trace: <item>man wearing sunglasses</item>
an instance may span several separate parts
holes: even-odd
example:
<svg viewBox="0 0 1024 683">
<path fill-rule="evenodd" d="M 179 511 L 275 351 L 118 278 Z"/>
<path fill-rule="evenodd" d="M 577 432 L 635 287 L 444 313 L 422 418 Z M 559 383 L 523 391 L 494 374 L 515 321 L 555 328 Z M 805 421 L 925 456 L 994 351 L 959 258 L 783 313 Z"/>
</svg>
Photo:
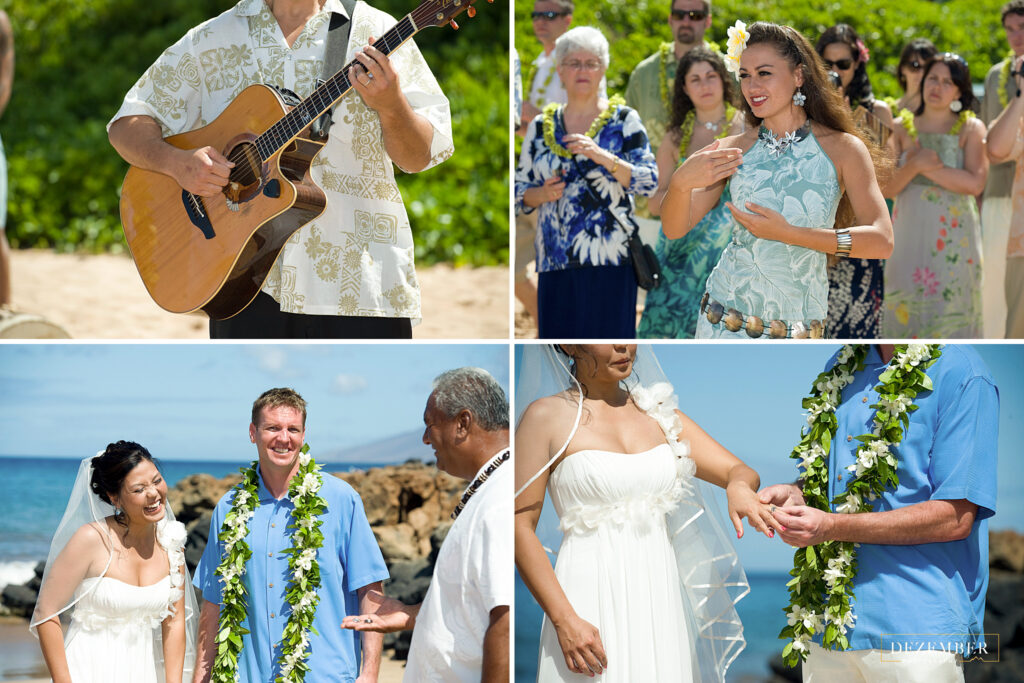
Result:
<svg viewBox="0 0 1024 683">
<path fill-rule="evenodd" d="M 1024 264 L 1024 253 L 1016 254 L 1007 252 L 1012 210 L 1012 188 L 1016 164 L 1013 160 L 996 164 L 997 159 L 990 157 L 989 175 L 983 197 L 981 218 L 983 234 L 983 332 L 985 338 L 1003 338 L 1006 331 L 1008 303 L 1005 286 L 1009 258 L 1018 258 Z M 1001 7 L 1001 20 L 1012 55 L 990 69 L 985 79 L 981 115 L 982 120 L 988 128 L 1004 109 L 1003 101 L 1011 106 L 1017 94 L 1016 78 L 1008 72 L 1014 69 L 1013 62 L 1024 54 L 1024 0 L 1012 0 Z"/>
</svg>

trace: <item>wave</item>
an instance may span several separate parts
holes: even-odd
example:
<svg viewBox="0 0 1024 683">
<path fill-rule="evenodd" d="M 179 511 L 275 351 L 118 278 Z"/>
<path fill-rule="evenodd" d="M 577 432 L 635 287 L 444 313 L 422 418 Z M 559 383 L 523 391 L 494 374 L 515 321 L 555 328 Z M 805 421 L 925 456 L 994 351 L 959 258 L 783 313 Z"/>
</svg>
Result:
<svg viewBox="0 0 1024 683">
<path fill-rule="evenodd" d="M 38 562 L 29 560 L 23 560 L 19 561 L 6 561 L 0 562 L 0 592 L 8 585 L 21 585 L 26 583 L 34 577 L 35 573 L 35 568 Z"/>
</svg>

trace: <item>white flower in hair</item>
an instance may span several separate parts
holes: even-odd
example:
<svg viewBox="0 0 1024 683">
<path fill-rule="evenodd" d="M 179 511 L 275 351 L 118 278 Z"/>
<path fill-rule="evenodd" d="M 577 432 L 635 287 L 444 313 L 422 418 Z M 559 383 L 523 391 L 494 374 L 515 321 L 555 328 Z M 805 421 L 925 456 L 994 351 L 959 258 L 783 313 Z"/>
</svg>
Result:
<svg viewBox="0 0 1024 683">
<path fill-rule="evenodd" d="M 737 19 L 736 24 L 728 29 L 727 53 L 725 59 L 725 64 L 727 69 L 734 74 L 738 72 L 740 65 L 740 57 L 745 49 L 750 36 L 745 23 Z"/>
</svg>

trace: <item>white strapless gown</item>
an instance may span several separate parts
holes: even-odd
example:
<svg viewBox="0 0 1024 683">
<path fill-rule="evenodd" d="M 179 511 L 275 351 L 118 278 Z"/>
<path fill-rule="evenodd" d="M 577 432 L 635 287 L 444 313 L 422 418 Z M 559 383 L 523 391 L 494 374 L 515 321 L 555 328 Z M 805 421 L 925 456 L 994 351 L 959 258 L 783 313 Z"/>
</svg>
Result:
<svg viewBox="0 0 1024 683">
<path fill-rule="evenodd" d="M 696 680 L 693 651 L 674 552 L 667 531 L 665 515 L 684 494 L 677 475 L 676 457 L 667 443 L 640 454 L 626 454 L 594 450 L 579 451 L 562 460 L 549 479 L 548 490 L 565 534 L 556 560 L 555 573 L 577 615 L 598 628 L 607 657 L 608 668 L 595 678 L 568 671 L 554 629 L 546 616 L 542 627 L 538 682 L 591 680 L 606 683 L 672 683 Z"/>
<path fill-rule="evenodd" d="M 173 590 L 169 576 L 150 586 L 135 586 L 109 577 L 97 577 L 83 580 L 76 594 L 88 593 L 75 606 L 65 641 L 66 655 L 72 680 L 76 683 L 165 683 L 164 671 L 157 661 L 157 636 L 163 619 L 170 614 L 169 605 Z"/>
</svg>

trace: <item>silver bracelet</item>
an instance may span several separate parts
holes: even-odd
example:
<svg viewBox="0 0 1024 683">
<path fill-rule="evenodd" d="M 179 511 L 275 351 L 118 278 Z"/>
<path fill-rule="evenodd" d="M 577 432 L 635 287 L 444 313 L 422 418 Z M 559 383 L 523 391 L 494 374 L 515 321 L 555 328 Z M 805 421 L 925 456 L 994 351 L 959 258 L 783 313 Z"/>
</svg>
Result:
<svg viewBox="0 0 1024 683">
<path fill-rule="evenodd" d="M 849 258 L 852 245 L 852 237 L 849 228 L 841 228 L 835 230 L 837 242 L 836 255 L 840 257 Z"/>
</svg>

